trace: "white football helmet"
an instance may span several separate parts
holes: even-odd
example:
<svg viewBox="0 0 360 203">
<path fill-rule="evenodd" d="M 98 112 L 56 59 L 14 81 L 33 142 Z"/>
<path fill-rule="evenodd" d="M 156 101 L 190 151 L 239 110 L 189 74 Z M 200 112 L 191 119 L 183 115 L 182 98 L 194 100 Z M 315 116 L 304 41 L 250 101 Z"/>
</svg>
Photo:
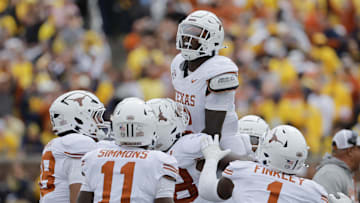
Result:
<svg viewBox="0 0 360 203">
<path fill-rule="evenodd" d="M 259 143 L 260 138 L 264 136 L 270 129 L 269 130 L 269 126 L 261 117 L 254 115 L 249 115 L 242 117 L 238 122 L 238 133 L 240 134 L 244 134 L 249 135 L 250 139 L 250 142 L 253 148 L 257 148 Z"/>
<path fill-rule="evenodd" d="M 157 118 L 157 132 L 158 138 L 155 144 L 155 149 L 162 151 L 167 151 L 173 144 L 178 138 L 180 138 L 185 129 L 189 122 L 189 116 L 185 111 L 183 105 L 172 100 L 168 98 L 160 98 L 158 99 L 152 99 L 146 102 L 154 111 Z"/>
<path fill-rule="evenodd" d="M 302 134 L 299 130 L 292 126 L 286 125 L 279 125 L 273 129 L 263 137 L 260 141 L 258 152 L 258 158 L 261 163 L 270 167 L 276 170 L 290 174 L 294 174 L 298 173 L 301 168 L 305 166 L 305 162 L 307 158 L 309 148 Z"/>
<path fill-rule="evenodd" d="M 128 101 L 118 103 L 111 117 L 113 132 L 114 139 L 116 144 L 120 145 L 133 146 L 137 147 L 142 146 L 149 146 L 154 144 L 157 138 L 156 133 L 156 117 L 151 107 L 144 102 L 139 99 L 132 100 L 126 100 Z"/>
<path fill-rule="evenodd" d="M 179 24 L 177 33 L 176 42 L 176 48 L 181 51 L 182 56 L 187 60 L 194 60 L 200 57 L 207 56 L 211 56 L 217 54 L 221 48 L 223 48 L 224 33 L 224 29 L 221 22 L 218 17 L 214 14 L 208 11 L 203 10 L 199 10 L 190 14 Z M 194 47 L 194 40 L 197 41 L 199 46 Z"/>
<path fill-rule="evenodd" d="M 79 90 L 75 90 L 66 93 L 60 96 L 54 101 L 50 107 L 49 111 L 50 115 L 51 123 L 53 127 L 53 131 L 56 135 L 60 135 L 64 133 L 73 131 L 79 133 L 95 138 L 100 140 L 105 138 L 110 131 L 110 122 L 103 121 L 103 116 L 105 109 L 103 103 L 93 94 L 87 91 Z"/>
</svg>

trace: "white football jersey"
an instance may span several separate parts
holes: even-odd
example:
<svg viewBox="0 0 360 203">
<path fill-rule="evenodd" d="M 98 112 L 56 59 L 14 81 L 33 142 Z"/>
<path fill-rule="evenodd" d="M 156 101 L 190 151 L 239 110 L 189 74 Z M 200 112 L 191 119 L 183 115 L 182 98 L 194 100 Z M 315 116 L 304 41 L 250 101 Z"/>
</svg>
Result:
<svg viewBox="0 0 360 203">
<path fill-rule="evenodd" d="M 311 180 L 275 171 L 267 167 L 255 162 L 245 161 L 233 161 L 224 171 L 222 176 L 231 179 L 235 186 L 232 195 L 234 202 L 238 202 L 251 203 L 255 202 L 260 203 L 305 203 L 328 203 L 327 197 L 328 195 L 324 188 L 315 182 Z"/>
<path fill-rule="evenodd" d="M 70 194 L 69 185 L 71 184 L 69 178 L 69 171 L 71 170 L 67 164 L 65 164 L 68 159 L 79 159 L 83 156 L 88 152 L 96 148 L 96 142 L 91 138 L 87 136 L 79 134 L 69 134 L 65 136 L 56 138 L 50 141 L 45 147 L 42 154 L 41 166 L 40 167 L 41 171 L 39 184 L 40 186 L 40 203 L 68 203 L 70 200 Z M 81 180 L 81 174 L 79 174 Z"/>
<path fill-rule="evenodd" d="M 228 58 L 223 56 L 217 55 L 209 59 L 198 67 L 196 70 L 186 77 L 184 77 L 184 72 L 182 67 L 185 60 L 179 53 L 173 60 L 171 66 L 172 83 L 176 93 L 175 100 L 180 103 L 186 106 L 189 111 L 190 117 L 190 121 L 187 130 L 193 133 L 200 133 L 205 127 L 205 103 L 206 93 L 208 89 L 208 80 L 223 73 L 238 73 L 238 67 Z M 230 110 L 227 111 L 222 130 L 222 136 L 235 135 L 237 131 L 237 126 L 238 118 L 235 109 L 235 104 L 233 104 Z"/>
<path fill-rule="evenodd" d="M 161 177 L 164 176 L 169 176 L 175 179 L 177 178 L 178 172 L 177 162 L 175 158 L 167 154 L 160 151 L 146 150 L 141 148 L 118 146 L 113 147 L 96 149 L 90 152 L 85 155 L 82 160 L 83 172 L 85 179 L 82 186 L 81 191 L 94 192 L 94 202 L 107 202 L 111 203 L 120 202 L 130 202 L 134 203 L 153 202 L 156 198 L 157 186 Z"/>
<path fill-rule="evenodd" d="M 201 139 L 209 135 L 201 133 L 197 134 L 188 134 L 180 138 L 171 148 L 168 153 L 175 157 L 178 162 L 179 170 L 179 174 L 178 178 L 176 182 L 174 200 L 175 203 L 188 203 L 192 202 L 197 203 L 209 203 L 209 201 L 203 199 L 199 196 L 198 187 L 199 180 L 200 176 L 200 171 L 196 167 L 197 160 L 203 159 L 203 155 L 201 149 Z"/>
</svg>

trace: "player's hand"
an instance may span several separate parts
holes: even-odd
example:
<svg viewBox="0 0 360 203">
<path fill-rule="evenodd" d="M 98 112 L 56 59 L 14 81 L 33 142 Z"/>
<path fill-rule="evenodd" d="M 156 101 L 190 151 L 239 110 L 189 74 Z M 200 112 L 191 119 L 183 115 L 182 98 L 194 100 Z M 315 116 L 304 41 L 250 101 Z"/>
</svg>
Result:
<svg viewBox="0 0 360 203">
<path fill-rule="evenodd" d="M 337 193 L 339 197 L 340 198 L 335 197 L 335 195 L 334 194 L 330 194 L 329 197 L 329 203 L 352 203 L 352 201 L 349 197 L 344 194 L 340 192 L 337 192 Z"/>
<path fill-rule="evenodd" d="M 220 149 L 219 144 L 219 136 L 220 135 L 216 134 L 213 140 L 211 136 L 207 136 L 202 139 L 201 142 L 201 149 L 204 156 L 206 160 L 211 159 L 218 161 L 220 160 L 228 154 L 230 153 L 230 149 L 224 150 L 224 151 Z"/>
</svg>

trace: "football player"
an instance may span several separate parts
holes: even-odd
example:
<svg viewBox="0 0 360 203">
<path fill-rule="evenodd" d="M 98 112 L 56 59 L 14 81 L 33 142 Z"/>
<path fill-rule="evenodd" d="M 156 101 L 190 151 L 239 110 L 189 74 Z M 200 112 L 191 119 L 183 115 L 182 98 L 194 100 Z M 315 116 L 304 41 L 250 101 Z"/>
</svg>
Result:
<svg viewBox="0 0 360 203">
<path fill-rule="evenodd" d="M 81 186 L 82 179 L 81 170 L 81 157 L 86 153 L 96 148 L 96 141 L 102 139 L 106 136 L 103 129 L 110 129 L 109 123 L 103 120 L 103 114 L 105 110 L 104 106 L 95 95 L 89 92 L 77 90 L 71 91 L 60 96 L 53 102 L 49 110 L 53 132 L 59 137 L 52 140 L 45 146 L 42 154 L 41 167 L 41 171 L 39 183 L 40 187 L 40 203 L 72 203 L 76 202 L 76 198 Z"/>
<path fill-rule="evenodd" d="M 295 203 L 314 202 L 324 203 L 328 202 L 328 195 L 324 188 L 315 182 L 311 180 L 299 177 L 295 175 L 304 165 L 308 152 L 308 147 L 304 138 L 300 131 L 294 127 L 287 125 L 281 125 L 276 127 L 264 136 L 260 142 L 258 156 L 260 163 L 244 161 L 233 161 L 224 171 L 219 181 L 216 176 L 216 168 L 218 161 L 230 151 L 220 151 L 217 135 L 213 140 L 208 138 L 202 141 L 202 148 L 206 161 L 204 168 L 200 176 L 199 187 L 199 192 L 202 197 L 214 201 L 218 201 L 232 197 L 235 202 L 267 202 L 272 203 L 291 202 Z"/>
<path fill-rule="evenodd" d="M 189 121 L 189 117 L 186 110 L 184 110 L 184 106 L 170 99 L 160 98 L 162 99 L 154 99 L 147 101 L 147 104 L 152 107 L 157 117 L 158 125 L 157 135 L 159 136 L 155 144 L 155 149 L 163 151 L 175 157 L 178 162 L 179 170 L 179 175 L 176 181 L 174 199 L 175 203 L 182 203 L 193 202 L 197 203 L 204 202 L 210 202 L 200 197 L 198 191 L 198 185 L 200 174 L 202 167 L 200 160 L 203 160 L 203 155 L 201 151 L 201 139 L 211 136 L 203 133 L 187 134 L 182 136 L 182 133 L 186 127 Z M 222 160 L 219 166 L 220 170 L 225 168 L 226 164 L 233 160 L 240 158 L 234 155 L 227 155 L 227 157 Z"/>
<path fill-rule="evenodd" d="M 220 144 L 222 148 L 230 148 L 232 152 L 237 153 L 241 144 L 241 140 L 236 136 L 238 119 L 235 110 L 235 89 L 239 86 L 238 77 L 238 68 L 232 60 L 224 56 L 218 55 L 219 50 L 223 47 L 224 33 L 224 29 L 221 22 L 217 16 L 208 11 L 199 10 L 190 14 L 179 24 L 177 33 L 176 48 L 182 52 L 173 59 L 171 66 L 172 83 L 176 93 L 175 98 L 176 101 L 186 106 L 189 111 L 190 119 L 186 130 L 192 133 L 198 133 L 202 132 L 210 135 L 221 134 Z"/>
<path fill-rule="evenodd" d="M 148 147 L 154 144 L 156 137 L 156 119 L 153 110 L 147 105 L 143 101 L 130 99 L 119 103 L 116 107 L 111 117 L 115 147 L 101 148 L 92 151 L 86 154 L 82 159 L 84 180 L 78 200 L 79 203 L 106 202 L 114 202 L 141 203 L 145 202 L 166 203 L 172 203 L 175 185 L 175 181 L 178 174 L 177 160 L 173 157 L 160 151 L 149 150 Z"/>
<path fill-rule="evenodd" d="M 238 136 L 240 136 L 241 137 L 243 141 L 244 147 L 242 147 L 243 153 L 242 151 L 241 155 L 248 155 L 252 157 L 253 158 L 255 158 L 255 154 L 258 148 L 259 142 L 260 140 L 270 129 L 268 125 L 263 119 L 258 116 L 254 115 L 247 115 L 238 120 Z"/>
</svg>

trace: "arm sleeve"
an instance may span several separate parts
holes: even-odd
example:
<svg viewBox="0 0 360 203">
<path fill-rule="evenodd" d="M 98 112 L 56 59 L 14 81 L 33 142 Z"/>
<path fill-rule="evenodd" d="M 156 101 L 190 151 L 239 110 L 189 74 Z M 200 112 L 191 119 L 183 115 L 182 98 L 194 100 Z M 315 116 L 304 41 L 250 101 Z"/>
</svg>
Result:
<svg viewBox="0 0 360 203">
<path fill-rule="evenodd" d="M 160 154 L 159 152 L 160 162 L 160 170 L 159 177 L 167 176 L 173 178 L 175 181 L 179 173 L 178 164 L 175 158 L 171 156 L 161 152 Z"/>
<path fill-rule="evenodd" d="M 205 108 L 209 110 L 222 111 L 228 111 L 232 110 L 233 107 L 234 109 L 235 97 L 235 91 L 233 90 L 231 91 L 227 91 L 216 93 L 212 93 L 207 96 L 206 95 L 205 104 Z"/>
<path fill-rule="evenodd" d="M 64 166 L 66 170 L 68 175 L 68 179 L 69 185 L 77 183 L 82 183 L 83 181 L 83 177 L 81 174 L 81 160 L 79 159 L 72 158 L 68 158 L 64 160 Z"/>
<path fill-rule="evenodd" d="M 165 198 L 170 197 L 171 199 L 174 195 L 175 189 L 175 180 L 172 180 L 163 176 L 163 177 L 160 178 L 157 188 L 156 194 L 156 198 Z"/>
<path fill-rule="evenodd" d="M 93 192 L 95 191 L 91 189 L 90 183 L 90 179 L 89 181 L 90 173 L 90 155 L 88 155 L 92 153 L 88 153 L 82 158 L 81 163 L 81 173 L 83 177 L 83 180 L 82 185 L 80 191 Z"/>
<path fill-rule="evenodd" d="M 210 201 L 214 201 L 218 202 L 219 201 L 223 201 L 219 196 L 217 190 L 219 179 L 218 181 L 216 174 L 218 161 L 211 159 L 209 159 L 205 161 L 205 164 L 203 169 L 200 175 L 199 184 L 199 193 L 201 197 L 205 199 Z"/>
</svg>

